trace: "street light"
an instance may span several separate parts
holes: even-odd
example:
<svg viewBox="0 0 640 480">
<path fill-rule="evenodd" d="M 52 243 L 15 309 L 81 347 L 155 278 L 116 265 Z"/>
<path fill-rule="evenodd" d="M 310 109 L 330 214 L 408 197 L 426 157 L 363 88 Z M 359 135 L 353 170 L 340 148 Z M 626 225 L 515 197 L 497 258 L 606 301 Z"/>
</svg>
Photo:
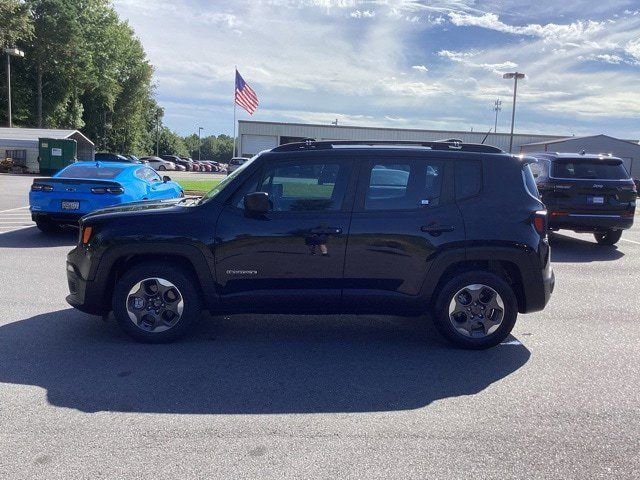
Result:
<svg viewBox="0 0 640 480">
<path fill-rule="evenodd" d="M 198 153 L 199 151 L 198 157 L 198 161 L 202 160 L 201 159 L 201 131 L 205 129 L 202 127 L 198 127 L 198 132 L 199 148 Z"/>
<path fill-rule="evenodd" d="M 516 101 L 517 87 L 518 79 L 522 79 L 525 77 L 525 73 L 516 72 L 507 73 L 503 74 L 503 79 L 514 79 L 513 107 L 512 108 L 511 130 L 510 137 L 509 149 L 509 153 L 512 153 L 513 141 L 514 122 L 515 118 Z"/>
<path fill-rule="evenodd" d="M 12 126 L 12 119 L 11 84 L 11 76 L 10 57 L 15 56 L 20 58 L 24 57 L 24 52 L 16 48 L 6 48 L 3 50 L 7 57 L 6 69 L 7 79 L 7 104 L 8 126 L 10 129 Z"/>
</svg>

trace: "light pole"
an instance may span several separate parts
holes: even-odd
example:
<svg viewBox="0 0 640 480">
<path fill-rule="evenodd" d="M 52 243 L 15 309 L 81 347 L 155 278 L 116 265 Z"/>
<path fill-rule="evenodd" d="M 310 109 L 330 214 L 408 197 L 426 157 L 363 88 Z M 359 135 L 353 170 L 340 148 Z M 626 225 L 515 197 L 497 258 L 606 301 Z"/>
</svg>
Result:
<svg viewBox="0 0 640 480">
<path fill-rule="evenodd" d="M 157 109 L 156 110 L 156 157 L 160 156 L 159 155 L 159 140 L 160 136 L 159 129 L 159 124 L 160 114 L 161 110 L 159 108 Z"/>
<path fill-rule="evenodd" d="M 202 127 L 198 127 L 198 138 L 199 142 L 198 149 L 198 161 L 202 160 L 201 159 L 201 131 L 205 129 Z"/>
<path fill-rule="evenodd" d="M 518 79 L 522 79 L 525 77 L 525 73 L 516 72 L 507 73 L 503 74 L 503 79 L 514 79 L 513 105 L 512 110 L 511 129 L 509 147 L 509 153 L 512 153 L 513 141 L 514 122 L 515 118 L 516 101 L 517 87 Z"/>
<path fill-rule="evenodd" d="M 6 53 L 7 59 L 6 67 L 7 85 L 7 105 L 8 127 L 11 128 L 12 126 L 12 113 L 11 90 L 11 76 L 10 57 L 13 56 L 20 57 L 20 58 L 24 57 L 24 52 L 16 48 L 5 48 L 3 53 Z"/>
<path fill-rule="evenodd" d="M 497 134 L 497 126 L 498 112 L 502 109 L 501 104 L 502 106 L 502 102 L 500 99 L 496 99 L 494 103 L 494 107 L 493 108 L 495 112 L 494 135 L 496 132 Z"/>
</svg>

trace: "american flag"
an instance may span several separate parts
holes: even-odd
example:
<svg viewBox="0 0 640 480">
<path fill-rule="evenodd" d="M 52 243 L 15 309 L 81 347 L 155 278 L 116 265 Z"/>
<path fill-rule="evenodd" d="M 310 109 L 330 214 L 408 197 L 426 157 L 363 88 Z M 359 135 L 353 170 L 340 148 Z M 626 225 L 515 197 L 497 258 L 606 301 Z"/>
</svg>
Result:
<svg viewBox="0 0 640 480">
<path fill-rule="evenodd" d="M 245 109 L 249 114 L 253 114 L 258 106 L 258 99 L 256 94 L 252 88 L 247 84 L 236 69 L 235 88 L 235 103 Z"/>
</svg>

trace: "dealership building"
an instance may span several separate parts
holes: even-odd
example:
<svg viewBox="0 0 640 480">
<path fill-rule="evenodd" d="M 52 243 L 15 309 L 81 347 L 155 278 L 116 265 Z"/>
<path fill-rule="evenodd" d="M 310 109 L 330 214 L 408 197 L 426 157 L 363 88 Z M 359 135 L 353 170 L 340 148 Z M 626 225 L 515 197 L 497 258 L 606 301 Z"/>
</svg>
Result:
<svg viewBox="0 0 640 480">
<path fill-rule="evenodd" d="M 415 141 L 431 141 L 454 138 L 469 143 L 485 143 L 509 151 L 509 133 L 491 133 L 468 131 L 383 128 L 313 124 L 249 121 L 241 121 L 239 122 L 238 139 L 238 155 L 249 157 L 263 150 L 270 149 L 282 144 L 309 139 L 320 140 Z M 605 153 L 621 157 L 634 178 L 640 177 L 640 146 L 637 141 L 622 140 L 605 135 L 598 135 L 586 137 L 577 137 L 565 135 L 549 135 L 518 133 L 513 136 L 513 153 L 549 151 L 570 152 Z"/>
</svg>

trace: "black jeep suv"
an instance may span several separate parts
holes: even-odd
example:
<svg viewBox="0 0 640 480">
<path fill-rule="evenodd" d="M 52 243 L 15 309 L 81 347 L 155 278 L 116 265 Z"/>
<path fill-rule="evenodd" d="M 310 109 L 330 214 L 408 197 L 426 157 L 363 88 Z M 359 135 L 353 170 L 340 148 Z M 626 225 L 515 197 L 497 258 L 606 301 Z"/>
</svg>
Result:
<svg viewBox="0 0 640 480">
<path fill-rule="evenodd" d="M 159 342 L 171 340 L 184 333 L 204 309 L 217 314 L 258 312 L 334 314 L 339 313 L 390 314 L 416 316 L 430 311 L 438 330 L 455 345 L 468 348 L 486 348 L 500 343 L 512 330 L 518 314 L 543 310 L 555 285 L 547 237 L 546 212 L 539 198 L 529 164 L 537 160 L 509 155 L 494 147 L 447 141 L 412 145 L 369 142 L 309 142 L 283 145 L 262 153 L 240 167 L 202 198 L 187 198 L 175 201 L 143 202 L 100 210 L 82 218 L 79 243 L 68 255 L 69 304 L 87 313 L 105 315 L 112 310 L 121 328 L 140 341 Z"/>
<path fill-rule="evenodd" d="M 621 159 L 612 156 L 577 153 L 532 153 L 540 161 L 532 168 L 536 177 L 537 186 L 543 202 L 547 208 L 549 217 L 549 226 L 551 230 L 567 229 L 579 232 L 593 232 L 597 243 L 605 245 L 613 245 L 621 238 L 622 230 L 630 228 L 633 223 L 637 193 L 635 185 L 627 172 Z"/>
</svg>

